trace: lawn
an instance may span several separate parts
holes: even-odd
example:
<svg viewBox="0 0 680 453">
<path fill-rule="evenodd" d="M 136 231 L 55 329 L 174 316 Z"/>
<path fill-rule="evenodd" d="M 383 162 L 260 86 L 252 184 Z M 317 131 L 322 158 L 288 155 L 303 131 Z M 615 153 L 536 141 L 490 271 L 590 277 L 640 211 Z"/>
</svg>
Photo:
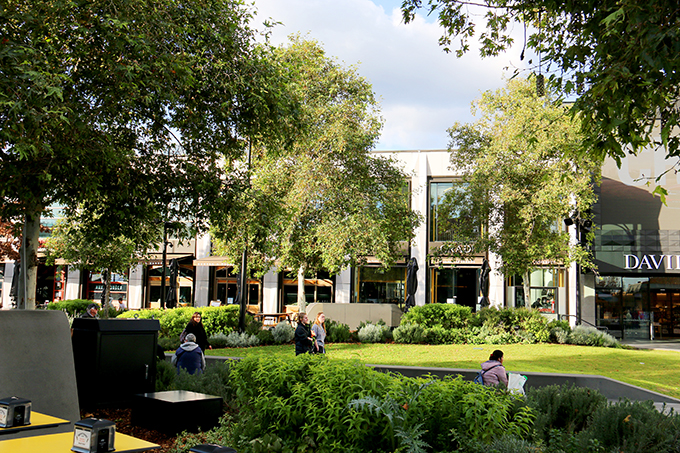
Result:
<svg viewBox="0 0 680 453">
<path fill-rule="evenodd" d="M 502 349 L 505 354 L 504 365 L 509 372 L 525 372 L 564 373 L 599 375 L 611 378 L 680 399 L 680 351 L 620 349 L 551 344 L 475 345 L 423 345 L 342 343 L 328 345 L 328 355 L 330 359 L 357 360 L 367 364 L 381 364 L 472 369 L 479 369 L 480 363 L 486 360 L 494 349 Z M 294 347 L 289 345 L 230 348 L 209 351 L 207 355 L 231 357 L 262 356 L 294 356 Z"/>
</svg>

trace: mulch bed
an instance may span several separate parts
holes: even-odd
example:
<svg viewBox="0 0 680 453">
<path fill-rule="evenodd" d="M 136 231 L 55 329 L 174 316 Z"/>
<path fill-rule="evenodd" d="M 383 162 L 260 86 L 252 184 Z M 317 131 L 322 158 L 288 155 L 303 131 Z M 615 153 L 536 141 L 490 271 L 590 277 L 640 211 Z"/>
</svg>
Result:
<svg viewBox="0 0 680 453">
<path fill-rule="evenodd" d="M 98 409 L 90 411 L 82 411 L 81 418 L 87 418 L 91 417 L 109 420 L 115 423 L 116 427 L 116 431 L 140 439 L 160 445 L 162 447 L 151 451 L 155 453 L 165 453 L 170 452 L 175 443 L 175 436 L 170 435 L 157 431 L 136 426 L 131 423 L 131 414 L 132 410 L 128 408 L 118 409 L 120 408 L 111 408 L 107 409 Z"/>
</svg>

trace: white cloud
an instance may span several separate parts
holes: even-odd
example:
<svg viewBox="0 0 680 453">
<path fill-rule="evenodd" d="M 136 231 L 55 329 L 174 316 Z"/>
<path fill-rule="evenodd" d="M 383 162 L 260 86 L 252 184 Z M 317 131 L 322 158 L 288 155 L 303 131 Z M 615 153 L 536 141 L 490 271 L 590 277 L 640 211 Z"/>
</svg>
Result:
<svg viewBox="0 0 680 453">
<path fill-rule="evenodd" d="M 328 55 L 334 57 L 348 65 L 358 65 L 358 72 L 369 80 L 381 100 L 382 114 L 386 121 L 378 149 L 441 149 L 447 146 L 446 129 L 456 121 L 465 122 L 473 119 L 469 112 L 470 102 L 479 97 L 481 91 L 498 88 L 504 84 L 504 67 L 509 66 L 512 60 L 519 63 L 519 51 L 491 59 L 480 59 L 474 48 L 466 55 L 459 59 L 442 51 L 437 42 L 442 30 L 429 18 L 418 16 L 409 25 L 403 24 L 397 2 L 383 0 L 386 9 L 370 0 L 254 0 L 259 13 L 254 23 L 258 24 L 269 17 L 284 24 L 273 29 L 272 39 L 274 44 L 286 43 L 288 35 L 299 32 L 322 43 Z"/>
</svg>

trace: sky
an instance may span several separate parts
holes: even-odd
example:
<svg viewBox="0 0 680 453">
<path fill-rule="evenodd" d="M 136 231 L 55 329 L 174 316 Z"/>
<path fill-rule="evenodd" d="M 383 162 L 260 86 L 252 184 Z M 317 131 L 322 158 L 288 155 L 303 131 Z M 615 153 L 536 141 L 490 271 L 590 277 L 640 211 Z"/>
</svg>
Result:
<svg viewBox="0 0 680 453">
<path fill-rule="evenodd" d="M 251 25 L 256 27 L 268 18 L 282 23 L 273 29 L 272 43 L 276 45 L 286 44 L 289 35 L 297 33 L 320 42 L 329 56 L 346 65 L 357 65 L 359 74 L 371 83 L 380 101 L 384 127 L 376 150 L 415 150 L 446 149 L 448 145 L 447 129 L 457 121 L 463 123 L 475 120 L 470 111 L 471 102 L 480 97 L 482 92 L 502 87 L 515 68 L 525 64 L 520 60 L 521 42 L 510 51 L 497 57 L 483 59 L 478 55 L 475 42 L 471 42 L 471 51 L 462 58 L 457 58 L 454 53 L 445 53 L 437 43 L 442 31 L 433 18 L 420 13 L 414 22 L 404 25 L 399 7 L 403 0 L 254 0 L 257 16 Z"/>
</svg>

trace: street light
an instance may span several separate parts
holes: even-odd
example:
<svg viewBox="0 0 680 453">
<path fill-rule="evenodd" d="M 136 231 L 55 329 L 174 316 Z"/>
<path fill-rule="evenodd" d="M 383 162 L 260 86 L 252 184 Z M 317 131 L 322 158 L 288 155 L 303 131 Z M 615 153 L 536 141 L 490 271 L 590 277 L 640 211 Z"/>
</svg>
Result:
<svg viewBox="0 0 680 453">
<path fill-rule="evenodd" d="M 591 231 L 592 227 L 592 221 L 589 219 L 582 219 L 580 213 L 576 212 L 572 217 L 565 218 L 564 222 L 566 226 L 576 225 L 576 238 L 579 246 L 585 249 L 587 245 L 587 233 Z M 580 290 L 581 282 L 581 266 L 577 261 L 576 266 L 576 300 L 577 324 L 582 325 L 582 312 L 581 289 Z"/>
<path fill-rule="evenodd" d="M 166 287 L 166 271 L 167 249 L 167 245 L 174 246 L 167 239 L 167 232 L 168 228 L 171 228 L 175 225 L 171 222 L 164 222 L 163 235 L 163 242 L 162 265 L 161 295 L 160 307 L 165 309 L 165 299 L 166 295 L 165 291 Z"/>
</svg>

